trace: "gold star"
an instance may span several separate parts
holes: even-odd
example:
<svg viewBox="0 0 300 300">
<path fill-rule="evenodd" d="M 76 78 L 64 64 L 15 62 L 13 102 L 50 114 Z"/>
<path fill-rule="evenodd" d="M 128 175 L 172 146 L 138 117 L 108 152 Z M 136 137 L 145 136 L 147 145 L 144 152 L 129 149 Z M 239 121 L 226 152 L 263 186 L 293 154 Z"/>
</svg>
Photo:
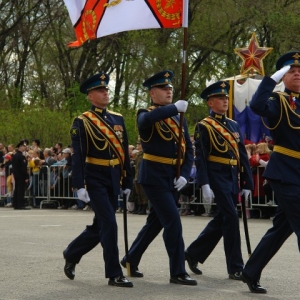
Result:
<svg viewBox="0 0 300 300">
<path fill-rule="evenodd" d="M 238 48 L 234 49 L 235 53 L 241 57 L 243 61 L 242 67 L 240 72 L 242 73 L 240 74 L 246 74 L 251 71 L 255 71 L 261 75 L 265 75 L 264 72 L 264 68 L 262 60 L 273 50 L 273 48 L 263 47 L 259 47 L 259 45 L 255 33 L 253 33 L 251 38 L 250 41 L 248 48 Z"/>
</svg>

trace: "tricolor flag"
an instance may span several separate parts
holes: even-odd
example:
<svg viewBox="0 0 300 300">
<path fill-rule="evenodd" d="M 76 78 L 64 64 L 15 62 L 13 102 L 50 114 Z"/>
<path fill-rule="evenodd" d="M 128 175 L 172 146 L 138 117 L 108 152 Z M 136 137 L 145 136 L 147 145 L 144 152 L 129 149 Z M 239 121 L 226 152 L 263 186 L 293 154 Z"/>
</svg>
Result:
<svg viewBox="0 0 300 300">
<path fill-rule="evenodd" d="M 69 46 L 76 47 L 81 45 L 88 40 L 120 32 L 132 30 L 158 28 L 172 28 L 187 27 L 187 14 L 188 0 L 64 0 L 66 6 L 69 12 L 71 20 L 75 30 L 77 41 L 68 44 Z"/>
</svg>

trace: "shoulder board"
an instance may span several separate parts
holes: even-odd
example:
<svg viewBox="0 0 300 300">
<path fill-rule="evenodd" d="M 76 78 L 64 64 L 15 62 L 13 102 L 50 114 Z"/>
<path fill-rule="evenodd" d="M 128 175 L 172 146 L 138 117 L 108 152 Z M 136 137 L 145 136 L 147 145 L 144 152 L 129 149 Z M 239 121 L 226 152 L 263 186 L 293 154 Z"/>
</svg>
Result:
<svg viewBox="0 0 300 300">
<path fill-rule="evenodd" d="M 142 112 L 148 112 L 148 109 L 142 108 L 140 109 L 138 109 L 137 114 L 141 113 Z"/>
<path fill-rule="evenodd" d="M 122 118 L 122 114 L 109 110 L 107 110 L 107 112 L 113 115 L 121 116 Z"/>
<path fill-rule="evenodd" d="M 280 92 L 276 92 L 274 93 L 280 94 L 285 96 L 289 96 L 290 95 L 285 92 L 282 92 L 278 91 Z"/>
<path fill-rule="evenodd" d="M 280 98 L 280 96 L 288 97 L 290 95 L 285 92 L 281 92 L 279 91 L 277 92 L 273 92 L 271 96 L 268 98 L 271 100 L 275 100 L 279 98 Z"/>
<path fill-rule="evenodd" d="M 236 121 L 230 118 L 226 117 L 226 120 L 232 121 L 234 123 L 238 123 Z"/>
<path fill-rule="evenodd" d="M 91 112 L 89 111 L 85 111 L 87 112 L 84 112 L 76 117 L 75 116 L 75 120 L 76 118 L 83 119 L 85 117 L 84 114 L 89 113 Z"/>
</svg>

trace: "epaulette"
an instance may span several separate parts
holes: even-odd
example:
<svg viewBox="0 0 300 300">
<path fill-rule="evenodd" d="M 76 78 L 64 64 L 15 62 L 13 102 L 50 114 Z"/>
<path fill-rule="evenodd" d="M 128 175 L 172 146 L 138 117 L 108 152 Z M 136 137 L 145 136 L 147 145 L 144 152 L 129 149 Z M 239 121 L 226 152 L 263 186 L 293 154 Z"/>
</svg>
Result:
<svg viewBox="0 0 300 300">
<path fill-rule="evenodd" d="M 109 113 L 115 115 L 117 115 L 122 117 L 122 114 L 109 110 L 106 111 Z"/>
<path fill-rule="evenodd" d="M 141 108 L 137 110 L 137 114 L 141 113 L 142 112 L 148 112 L 148 109 L 142 108 Z"/>
<path fill-rule="evenodd" d="M 226 117 L 226 119 L 231 121 L 235 123 L 238 123 L 236 121 L 230 118 Z"/>
<path fill-rule="evenodd" d="M 149 106 L 151 107 L 147 108 L 148 111 L 153 111 L 151 110 L 158 108 L 155 106 Z"/>
</svg>

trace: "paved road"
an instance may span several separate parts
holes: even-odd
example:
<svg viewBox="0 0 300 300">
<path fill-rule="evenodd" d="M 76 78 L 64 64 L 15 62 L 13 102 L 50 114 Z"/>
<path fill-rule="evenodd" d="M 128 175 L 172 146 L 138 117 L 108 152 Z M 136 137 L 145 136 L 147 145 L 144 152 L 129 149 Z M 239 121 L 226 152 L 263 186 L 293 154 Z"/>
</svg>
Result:
<svg viewBox="0 0 300 300">
<path fill-rule="evenodd" d="M 69 242 L 83 230 L 86 224 L 90 224 L 93 216 L 92 212 L 66 210 L 34 209 L 27 211 L 18 211 L 8 208 L 0 208 L 0 248 L 1 252 L 0 261 L 0 300 L 21 300 L 86 299 L 141 299 L 145 300 L 156 299 L 215 299 L 300 299 L 299 292 L 300 279 L 299 270 L 299 254 L 296 236 L 290 237 L 280 251 L 273 259 L 264 271 L 261 284 L 268 289 L 268 294 L 264 295 L 251 294 L 244 283 L 228 279 L 226 268 L 222 242 L 220 242 L 213 253 L 201 268 L 204 275 L 193 275 L 198 281 L 198 286 L 191 287 L 169 284 L 169 278 L 168 259 L 161 235 L 152 243 L 141 261 L 140 270 L 144 272 L 145 278 L 133 278 L 134 288 L 120 288 L 108 286 L 107 281 L 104 277 L 102 251 L 100 245 L 84 257 L 76 269 L 76 279 L 72 281 L 65 277 L 63 271 L 64 261 L 62 257 L 62 252 Z M 182 217 L 185 245 L 193 241 L 206 224 L 210 218 L 190 216 Z M 270 220 L 249 219 L 249 227 L 252 249 L 271 224 Z M 131 243 L 144 223 L 146 216 L 129 215 L 129 245 Z M 124 253 L 123 229 L 122 214 L 116 214 L 119 226 L 119 240 L 120 258 Z M 247 260 L 247 252 L 243 233 L 242 235 L 242 248 L 244 259 Z"/>
</svg>

